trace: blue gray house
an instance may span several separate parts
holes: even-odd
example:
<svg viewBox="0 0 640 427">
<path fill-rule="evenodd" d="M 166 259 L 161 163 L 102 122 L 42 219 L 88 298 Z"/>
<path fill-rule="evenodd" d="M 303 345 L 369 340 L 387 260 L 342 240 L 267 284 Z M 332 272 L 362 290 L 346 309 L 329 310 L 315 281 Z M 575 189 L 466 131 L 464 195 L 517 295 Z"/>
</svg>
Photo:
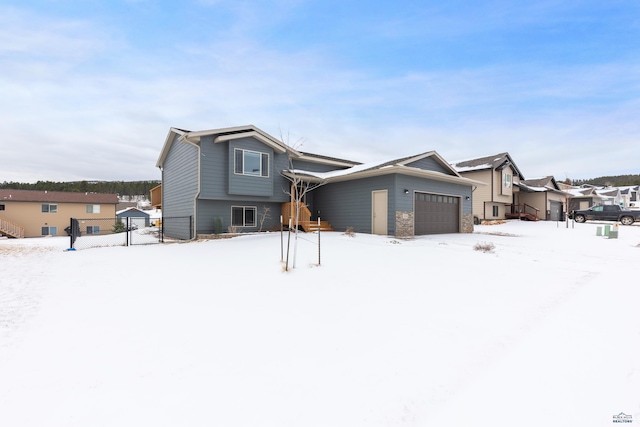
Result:
<svg viewBox="0 0 640 427">
<path fill-rule="evenodd" d="M 286 225 L 292 204 L 292 178 L 319 186 L 304 196 L 301 217 L 304 230 L 320 216 L 326 226 L 336 230 L 351 228 L 356 232 L 406 237 L 427 234 L 469 232 L 473 231 L 472 196 L 474 187 L 485 184 L 461 176 L 434 151 L 381 163 L 367 165 L 356 162 L 298 151 L 252 125 L 194 132 L 176 128 L 170 129 L 157 163 L 162 172 L 162 210 L 166 236 L 192 239 L 195 235 L 226 231 L 231 227 L 241 231 L 280 229 L 281 214 Z M 169 218 L 193 218 L 189 223 L 168 221 Z"/>
<path fill-rule="evenodd" d="M 150 223 L 150 213 L 134 207 L 130 207 L 116 212 L 116 218 L 126 223 L 128 217 L 129 224 L 138 228 L 142 228 L 149 227 Z"/>
</svg>

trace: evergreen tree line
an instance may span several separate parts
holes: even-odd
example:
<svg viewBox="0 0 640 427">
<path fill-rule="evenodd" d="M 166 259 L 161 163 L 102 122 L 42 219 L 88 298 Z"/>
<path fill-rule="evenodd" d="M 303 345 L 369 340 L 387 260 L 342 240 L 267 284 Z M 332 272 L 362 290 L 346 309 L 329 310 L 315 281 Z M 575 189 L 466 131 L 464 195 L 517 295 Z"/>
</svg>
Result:
<svg viewBox="0 0 640 427">
<path fill-rule="evenodd" d="M 609 176 L 605 176 L 591 179 L 581 180 L 572 180 L 573 185 L 578 185 L 588 184 L 596 186 L 610 186 L 615 187 L 640 185 L 640 174 L 628 174 L 630 175 Z"/>
<path fill-rule="evenodd" d="M 151 181 L 87 181 L 65 182 L 39 181 L 35 183 L 4 182 L 0 184 L 0 189 L 14 189 L 52 191 L 77 192 L 87 192 L 117 194 L 120 196 L 134 196 L 143 195 L 149 198 L 149 190 L 162 183 L 156 179 Z"/>
</svg>

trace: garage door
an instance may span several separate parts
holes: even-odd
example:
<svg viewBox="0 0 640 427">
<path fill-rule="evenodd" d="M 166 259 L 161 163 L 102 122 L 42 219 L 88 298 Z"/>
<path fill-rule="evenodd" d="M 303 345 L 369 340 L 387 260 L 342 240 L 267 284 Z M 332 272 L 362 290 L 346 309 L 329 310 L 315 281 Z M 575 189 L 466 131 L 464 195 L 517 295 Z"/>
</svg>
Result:
<svg viewBox="0 0 640 427">
<path fill-rule="evenodd" d="M 562 202 L 552 201 L 550 203 L 550 217 L 549 219 L 553 221 L 557 221 L 561 220 L 562 206 Z"/>
<path fill-rule="evenodd" d="M 415 235 L 421 235 L 430 234 L 459 233 L 460 203 L 460 197 L 447 196 L 425 193 L 421 193 L 415 192 L 415 199 L 414 213 L 415 221 Z"/>
</svg>

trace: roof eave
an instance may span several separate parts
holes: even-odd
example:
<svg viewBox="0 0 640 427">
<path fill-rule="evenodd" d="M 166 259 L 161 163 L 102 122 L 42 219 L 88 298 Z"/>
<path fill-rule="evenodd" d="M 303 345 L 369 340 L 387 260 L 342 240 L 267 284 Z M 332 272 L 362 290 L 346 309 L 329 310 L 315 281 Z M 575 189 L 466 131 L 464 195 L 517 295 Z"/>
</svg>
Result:
<svg viewBox="0 0 640 427">
<path fill-rule="evenodd" d="M 402 165 L 395 165 L 377 169 L 370 169 L 363 171 L 345 175 L 330 178 L 326 181 L 329 183 L 353 180 L 396 173 L 406 175 L 432 179 L 438 181 L 447 182 L 465 185 L 480 186 L 486 186 L 486 183 L 462 177 L 458 175 L 448 175 L 438 172 L 409 167 Z"/>
</svg>

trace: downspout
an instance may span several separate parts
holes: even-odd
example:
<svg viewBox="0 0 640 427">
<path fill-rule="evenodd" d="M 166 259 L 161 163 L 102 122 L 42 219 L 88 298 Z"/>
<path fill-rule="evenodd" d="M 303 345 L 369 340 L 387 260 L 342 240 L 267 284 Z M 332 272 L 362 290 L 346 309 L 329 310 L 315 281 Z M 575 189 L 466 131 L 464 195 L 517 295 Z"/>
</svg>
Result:
<svg viewBox="0 0 640 427">
<path fill-rule="evenodd" d="M 188 139 L 188 134 L 184 134 L 178 138 L 178 141 L 189 144 L 197 148 L 197 189 L 196 193 L 194 197 L 193 206 L 193 211 L 194 225 L 193 236 L 190 236 L 190 240 L 196 240 L 197 236 L 197 201 L 200 195 L 201 191 L 201 148 L 199 143 L 192 141 Z"/>
</svg>

